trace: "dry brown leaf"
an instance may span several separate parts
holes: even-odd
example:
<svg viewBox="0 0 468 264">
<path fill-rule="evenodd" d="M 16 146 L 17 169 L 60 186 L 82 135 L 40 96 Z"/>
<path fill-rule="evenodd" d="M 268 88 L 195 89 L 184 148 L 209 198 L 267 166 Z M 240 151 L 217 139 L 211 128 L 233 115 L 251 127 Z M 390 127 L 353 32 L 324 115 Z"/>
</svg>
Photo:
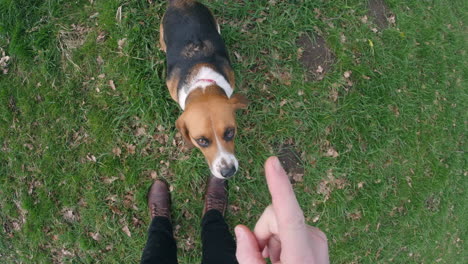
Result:
<svg viewBox="0 0 468 264">
<path fill-rule="evenodd" d="M 234 51 L 234 54 L 237 60 L 237 61 L 242 62 L 242 56 L 236 51 Z"/>
<path fill-rule="evenodd" d="M 323 180 L 321 180 L 319 184 L 317 189 L 317 193 L 322 194 L 325 196 L 324 200 L 327 201 L 330 197 L 331 189 L 329 185 L 329 181 Z"/>
<path fill-rule="evenodd" d="M 297 59 L 301 59 L 303 55 L 304 51 L 304 49 L 302 48 L 298 48 L 297 51 Z"/>
<path fill-rule="evenodd" d="M 97 12 L 95 13 L 90 16 L 89 15 L 89 19 L 93 19 L 98 17 L 99 13 L 100 12 Z"/>
<path fill-rule="evenodd" d="M 13 221 L 12 224 L 13 228 L 15 231 L 19 231 L 21 229 L 21 225 L 16 221 Z"/>
<path fill-rule="evenodd" d="M 106 38 L 106 33 L 105 31 L 101 31 L 98 36 L 96 40 L 98 43 L 103 42 Z"/>
<path fill-rule="evenodd" d="M 240 211 L 240 207 L 235 205 L 230 205 L 229 207 L 231 211 L 236 212 Z"/>
<path fill-rule="evenodd" d="M 335 178 L 333 174 L 333 169 L 329 169 L 328 171 L 327 169 L 327 179 L 324 179 L 320 181 L 318 186 L 317 189 L 317 193 L 325 195 L 324 196 L 324 201 L 327 201 L 330 197 L 331 194 L 333 190 L 338 189 L 343 189 L 350 184 L 348 182 L 345 178 Z"/>
<path fill-rule="evenodd" d="M 110 201 L 114 202 L 118 201 L 117 195 L 109 195 L 109 196 L 104 199 Z"/>
<path fill-rule="evenodd" d="M 400 206 L 398 207 L 394 207 L 390 213 L 388 214 L 392 217 L 396 215 L 398 212 L 398 214 L 402 214 L 405 210 L 404 206 Z"/>
<path fill-rule="evenodd" d="M 406 180 L 409 187 L 412 188 L 412 180 L 410 176 L 406 176 Z"/>
<path fill-rule="evenodd" d="M 316 70 L 316 72 L 320 74 L 321 72 L 322 74 L 324 70 L 322 66 L 319 65 Z"/>
<path fill-rule="evenodd" d="M 339 156 L 339 154 L 333 147 L 329 147 L 329 148 L 326 153 L 325 156 L 331 157 L 335 158 Z"/>
<path fill-rule="evenodd" d="M 73 257 L 74 255 L 71 251 L 64 249 L 63 250 L 62 248 L 61 253 L 63 256 Z"/>
<path fill-rule="evenodd" d="M 122 229 L 123 232 L 129 237 L 131 237 L 131 233 L 127 225 L 125 225 Z"/>
<path fill-rule="evenodd" d="M 104 62 L 103 58 L 99 55 L 96 59 L 97 63 L 100 65 L 102 65 Z"/>
<path fill-rule="evenodd" d="M 122 51 L 127 39 L 128 38 L 124 38 L 119 40 L 118 41 L 118 48 L 121 52 Z"/>
<path fill-rule="evenodd" d="M 79 206 L 82 207 L 87 207 L 88 205 L 86 201 L 85 202 L 84 198 L 80 198 L 79 202 L 78 203 Z"/>
<path fill-rule="evenodd" d="M 190 235 L 185 241 L 185 248 L 186 250 L 190 250 L 194 249 L 194 240 Z"/>
<path fill-rule="evenodd" d="M 358 220 L 362 218 L 362 213 L 360 211 L 356 211 L 356 212 L 349 213 L 347 214 L 347 218 L 354 220 Z"/>
<path fill-rule="evenodd" d="M 8 63 L 10 59 L 10 56 L 6 56 L 6 55 L 2 48 L 0 48 L 1 53 L 0 62 L 0 70 L 1 70 L 3 74 L 7 74 L 9 69 L 8 68 Z"/>
<path fill-rule="evenodd" d="M 134 227 L 138 227 L 142 226 L 143 223 L 144 222 L 139 219 L 135 217 L 132 218 L 132 223 Z"/>
<path fill-rule="evenodd" d="M 87 160 L 91 162 L 96 163 L 97 161 L 97 160 L 95 156 L 89 153 L 88 154 L 86 157 Z"/>
<path fill-rule="evenodd" d="M 391 111 L 393 112 L 396 117 L 399 117 L 400 114 L 398 106 L 392 106 L 390 105 L 388 106 Z"/>
<path fill-rule="evenodd" d="M 291 73 L 288 71 L 284 71 L 279 74 L 279 79 L 282 84 L 289 86 L 291 85 L 291 79 L 292 81 Z"/>
<path fill-rule="evenodd" d="M 350 78 L 350 77 L 352 73 L 352 71 L 345 71 L 343 75 L 346 79 Z"/>
<path fill-rule="evenodd" d="M 345 33 L 340 33 L 340 41 L 341 43 L 345 43 L 346 41 L 347 40 L 345 35 L 343 34 Z"/>
<path fill-rule="evenodd" d="M 114 147 L 112 151 L 115 156 L 120 157 L 122 152 L 120 148 L 118 147 Z"/>
<path fill-rule="evenodd" d="M 126 144 L 127 152 L 131 155 L 135 154 L 136 146 L 132 144 Z"/>
<path fill-rule="evenodd" d="M 316 216 L 312 219 L 313 224 L 314 223 L 315 223 L 319 221 L 320 217 L 320 215 L 318 215 Z"/>
<path fill-rule="evenodd" d="M 72 223 L 80 220 L 78 213 L 74 212 L 71 208 L 65 208 L 61 210 L 62 214 L 62 218 L 63 217 L 65 221 Z"/>
<path fill-rule="evenodd" d="M 109 85 L 114 92 L 116 89 L 116 87 L 113 80 L 109 80 Z"/>
<path fill-rule="evenodd" d="M 123 212 L 115 206 L 111 205 L 112 206 L 109 206 L 113 213 L 119 215 L 123 215 Z"/>
<path fill-rule="evenodd" d="M 34 148 L 34 146 L 32 144 L 26 143 L 24 144 L 22 145 L 30 150 L 33 150 Z"/>
<path fill-rule="evenodd" d="M 347 180 L 343 178 L 338 178 L 333 181 L 333 183 L 337 189 L 344 189 L 348 184 Z"/>
<path fill-rule="evenodd" d="M 287 99 L 283 99 L 280 103 L 280 105 L 279 103 L 280 107 L 284 106 L 288 101 Z"/>
<path fill-rule="evenodd" d="M 337 101 L 339 94 L 338 95 L 338 90 L 335 88 L 331 88 L 329 96 L 332 101 L 335 102 Z"/>
<path fill-rule="evenodd" d="M 365 16 L 361 17 L 361 19 L 360 19 L 362 23 L 366 24 L 368 22 L 368 18 L 366 14 Z"/>
<path fill-rule="evenodd" d="M 118 7 L 116 13 L 115 17 L 116 21 L 120 24 L 122 19 L 122 8 L 123 6 L 122 5 Z M 141 24 L 141 21 L 140 22 Z"/>
<path fill-rule="evenodd" d="M 304 173 L 292 173 L 292 179 L 296 182 L 303 182 Z"/>
<path fill-rule="evenodd" d="M 117 177 L 113 177 L 109 178 L 105 177 L 103 180 L 104 183 L 108 184 L 112 184 L 114 181 L 120 179 Z"/>
<path fill-rule="evenodd" d="M 92 238 L 92 239 L 96 241 L 100 241 L 101 240 L 101 236 L 98 232 L 94 233 L 93 232 L 89 232 L 89 234 Z"/>
<path fill-rule="evenodd" d="M 127 192 L 127 193 L 124 197 L 123 203 L 125 208 L 131 208 L 135 207 L 134 202 L 134 196 L 133 192 L 129 191 L 131 192 Z"/>
<path fill-rule="evenodd" d="M 137 128 L 135 132 L 135 136 L 140 137 L 138 136 L 143 136 L 147 134 L 146 131 L 147 130 L 143 127 L 138 127 L 140 128 Z"/>
</svg>

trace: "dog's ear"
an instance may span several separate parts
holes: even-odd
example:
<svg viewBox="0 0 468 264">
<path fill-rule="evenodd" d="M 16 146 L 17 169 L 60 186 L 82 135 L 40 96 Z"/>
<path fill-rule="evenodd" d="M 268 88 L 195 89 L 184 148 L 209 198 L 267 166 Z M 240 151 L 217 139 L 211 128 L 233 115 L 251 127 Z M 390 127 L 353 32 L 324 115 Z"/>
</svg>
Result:
<svg viewBox="0 0 468 264">
<path fill-rule="evenodd" d="M 248 99 L 243 95 L 239 94 L 235 94 L 229 99 L 229 103 L 233 106 L 235 110 L 240 109 L 246 109 L 249 103 Z"/>
<path fill-rule="evenodd" d="M 189 148 L 193 148 L 194 146 L 190 139 L 189 132 L 186 126 L 184 118 L 184 114 L 183 114 L 177 119 L 176 123 L 176 127 L 181 134 L 185 142 L 186 147 Z"/>
</svg>

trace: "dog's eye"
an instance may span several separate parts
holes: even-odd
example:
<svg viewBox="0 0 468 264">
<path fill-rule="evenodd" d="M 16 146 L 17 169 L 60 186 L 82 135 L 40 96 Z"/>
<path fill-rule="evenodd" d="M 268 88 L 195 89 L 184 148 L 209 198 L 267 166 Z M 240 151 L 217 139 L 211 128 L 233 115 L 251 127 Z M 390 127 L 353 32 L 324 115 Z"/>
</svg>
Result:
<svg viewBox="0 0 468 264">
<path fill-rule="evenodd" d="M 235 133 L 235 129 L 233 128 L 227 128 L 225 132 L 223 138 L 225 139 L 223 140 L 229 141 L 233 140 Z"/>
<path fill-rule="evenodd" d="M 200 147 L 208 147 L 210 143 L 208 139 L 203 137 L 196 139 L 196 141 Z"/>
</svg>

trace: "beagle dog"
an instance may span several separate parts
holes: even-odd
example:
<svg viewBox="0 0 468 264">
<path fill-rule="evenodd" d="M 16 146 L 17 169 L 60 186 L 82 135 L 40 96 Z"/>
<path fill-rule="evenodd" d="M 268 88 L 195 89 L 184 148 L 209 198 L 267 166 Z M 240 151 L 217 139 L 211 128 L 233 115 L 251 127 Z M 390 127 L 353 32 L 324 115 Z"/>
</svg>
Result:
<svg viewBox="0 0 468 264">
<path fill-rule="evenodd" d="M 238 169 L 238 161 L 234 154 L 234 139 L 237 131 L 235 116 L 235 110 L 247 108 L 247 100 L 243 95 L 233 94 L 234 86 L 234 75 L 225 45 L 220 35 L 220 28 L 213 15 L 207 7 L 194 0 L 170 0 L 160 27 L 160 47 L 167 55 L 167 76 L 166 83 L 171 96 L 180 106 L 183 112 L 176 122 L 176 127 L 182 135 L 188 146 L 195 146 L 202 151 L 213 175 L 218 178 L 225 179 L 233 176 Z"/>
</svg>

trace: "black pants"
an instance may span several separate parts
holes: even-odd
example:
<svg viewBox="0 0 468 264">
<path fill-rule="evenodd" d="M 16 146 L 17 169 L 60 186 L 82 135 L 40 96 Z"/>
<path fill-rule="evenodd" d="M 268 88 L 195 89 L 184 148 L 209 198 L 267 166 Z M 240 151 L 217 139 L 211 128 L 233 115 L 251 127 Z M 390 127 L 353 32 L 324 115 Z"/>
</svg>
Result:
<svg viewBox="0 0 468 264">
<path fill-rule="evenodd" d="M 202 264 L 225 264 L 238 263 L 235 256 L 236 246 L 235 242 L 221 213 L 216 210 L 210 210 L 203 217 L 201 226 L 202 228 L 201 236 L 202 242 Z M 155 217 L 152 222 L 148 232 L 148 239 L 141 260 L 141 264 L 174 264 L 178 263 L 177 258 L 177 251 L 176 242 L 173 236 L 173 230 L 172 225 L 168 218 L 162 217 Z"/>
</svg>

